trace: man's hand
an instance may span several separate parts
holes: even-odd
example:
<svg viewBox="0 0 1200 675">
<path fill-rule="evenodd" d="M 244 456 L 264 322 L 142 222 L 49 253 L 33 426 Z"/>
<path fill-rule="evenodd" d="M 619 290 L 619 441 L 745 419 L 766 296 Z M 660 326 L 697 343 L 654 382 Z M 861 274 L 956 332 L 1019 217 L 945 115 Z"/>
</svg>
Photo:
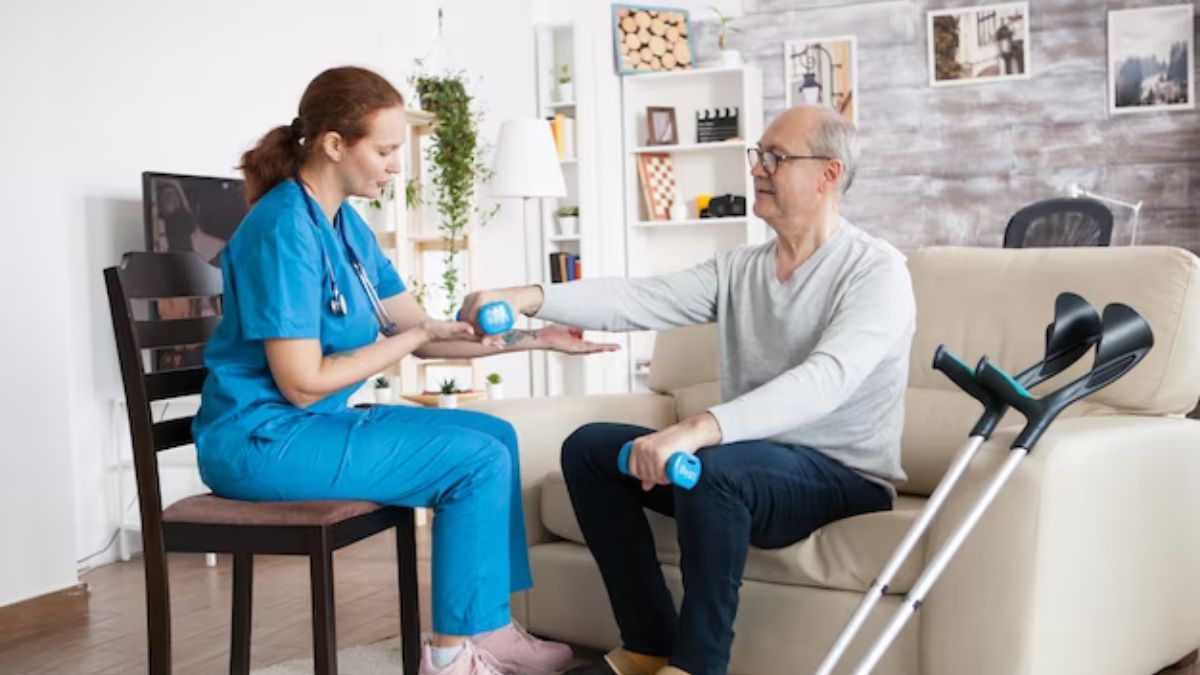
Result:
<svg viewBox="0 0 1200 675">
<path fill-rule="evenodd" d="M 482 330 L 478 323 L 478 313 L 480 308 L 492 302 L 501 301 L 507 302 L 516 314 L 531 316 L 536 313 L 541 306 L 544 298 L 541 288 L 537 286 L 526 286 L 502 289 L 478 291 L 468 294 L 464 299 L 460 312 L 460 320 L 473 324 L 481 334 Z"/>
<path fill-rule="evenodd" d="M 620 350 L 620 345 L 613 343 L 594 343 L 583 339 L 583 331 L 578 328 L 554 324 L 541 329 L 536 332 L 539 347 L 568 354 L 587 354 Z"/>
<path fill-rule="evenodd" d="M 702 414 L 648 435 L 635 439 L 629 461 L 630 473 L 642 481 L 642 490 L 649 491 L 656 485 L 668 485 L 669 481 L 666 475 L 666 463 L 671 456 L 680 451 L 694 454 L 698 449 L 720 444 L 722 437 L 720 428 L 715 417 L 708 412 Z"/>
</svg>

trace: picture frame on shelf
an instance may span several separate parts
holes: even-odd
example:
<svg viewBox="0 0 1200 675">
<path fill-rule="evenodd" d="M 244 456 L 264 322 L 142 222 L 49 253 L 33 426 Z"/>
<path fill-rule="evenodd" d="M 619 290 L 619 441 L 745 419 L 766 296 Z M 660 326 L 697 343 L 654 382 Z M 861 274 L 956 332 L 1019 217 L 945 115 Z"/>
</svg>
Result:
<svg viewBox="0 0 1200 675">
<path fill-rule="evenodd" d="M 612 17 L 615 66 L 618 75 L 659 71 L 690 70 L 693 66 L 695 55 L 691 39 L 689 13 L 687 9 L 620 4 L 612 4 Z"/>
<path fill-rule="evenodd" d="M 857 124 L 858 114 L 857 72 L 858 70 L 856 36 L 838 36 L 833 37 L 793 40 L 785 43 L 784 56 L 785 102 L 787 108 L 804 103 L 820 105 L 832 108 L 850 122 Z"/>
<path fill-rule="evenodd" d="M 932 10 L 927 13 L 927 33 L 930 86 L 937 87 L 994 82 L 1029 78 L 1030 66 L 1030 14 L 1027 1 Z"/>
<path fill-rule="evenodd" d="M 647 106 L 647 130 L 648 134 L 647 145 L 677 145 L 679 141 L 675 110 L 673 107 Z"/>
<path fill-rule="evenodd" d="M 641 153 L 637 158 L 639 177 L 648 220 L 666 221 L 671 219 L 671 209 L 678 191 L 671 155 L 664 153 Z"/>
<path fill-rule="evenodd" d="M 1195 82 L 1194 5 L 1180 4 L 1108 11 L 1108 97 L 1110 114 L 1122 114 L 1195 109 Z"/>
</svg>

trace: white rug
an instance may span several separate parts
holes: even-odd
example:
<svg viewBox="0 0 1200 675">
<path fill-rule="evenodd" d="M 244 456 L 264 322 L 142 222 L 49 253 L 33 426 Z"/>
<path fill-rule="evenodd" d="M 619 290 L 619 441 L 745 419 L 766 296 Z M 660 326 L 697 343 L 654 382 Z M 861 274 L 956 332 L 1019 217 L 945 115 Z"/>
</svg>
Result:
<svg viewBox="0 0 1200 675">
<path fill-rule="evenodd" d="M 400 675 L 402 671 L 402 651 L 398 638 L 393 638 L 378 643 L 345 649 L 338 652 L 339 675 Z M 253 670 L 251 675 L 313 675 L 314 670 L 311 656 Z"/>
</svg>

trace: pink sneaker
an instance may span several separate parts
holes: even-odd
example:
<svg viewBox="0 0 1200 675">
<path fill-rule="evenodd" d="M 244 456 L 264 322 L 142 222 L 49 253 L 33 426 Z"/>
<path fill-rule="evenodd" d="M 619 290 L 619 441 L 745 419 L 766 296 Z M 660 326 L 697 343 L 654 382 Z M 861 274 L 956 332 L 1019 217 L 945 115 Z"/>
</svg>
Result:
<svg viewBox="0 0 1200 675">
<path fill-rule="evenodd" d="M 475 641 L 478 648 L 488 653 L 498 661 L 504 675 L 550 675 L 562 671 L 573 659 L 572 649 L 565 644 L 536 639 L 514 620 L 507 626 L 487 634 Z"/>
<path fill-rule="evenodd" d="M 468 640 L 464 645 L 463 649 L 454 660 L 444 668 L 438 670 L 433 664 L 431 644 L 427 643 L 423 646 L 421 663 L 419 671 L 419 675 L 507 675 L 493 656 L 475 646 Z"/>
</svg>

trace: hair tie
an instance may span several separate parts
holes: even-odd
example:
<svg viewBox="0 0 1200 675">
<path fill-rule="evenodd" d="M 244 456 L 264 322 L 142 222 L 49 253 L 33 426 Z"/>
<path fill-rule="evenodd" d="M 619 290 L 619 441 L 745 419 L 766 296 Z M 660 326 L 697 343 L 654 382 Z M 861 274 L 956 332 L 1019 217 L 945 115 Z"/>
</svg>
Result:
<svg viewBox="0 0 1200 675">
<path fill-rule="evenodd" d="M 290 124 L 290 132 L 294 140 L 298 143 L 302 143 L 304 138 L 303 127 L 300 117 L 295 117 Z"/>
</svg>

